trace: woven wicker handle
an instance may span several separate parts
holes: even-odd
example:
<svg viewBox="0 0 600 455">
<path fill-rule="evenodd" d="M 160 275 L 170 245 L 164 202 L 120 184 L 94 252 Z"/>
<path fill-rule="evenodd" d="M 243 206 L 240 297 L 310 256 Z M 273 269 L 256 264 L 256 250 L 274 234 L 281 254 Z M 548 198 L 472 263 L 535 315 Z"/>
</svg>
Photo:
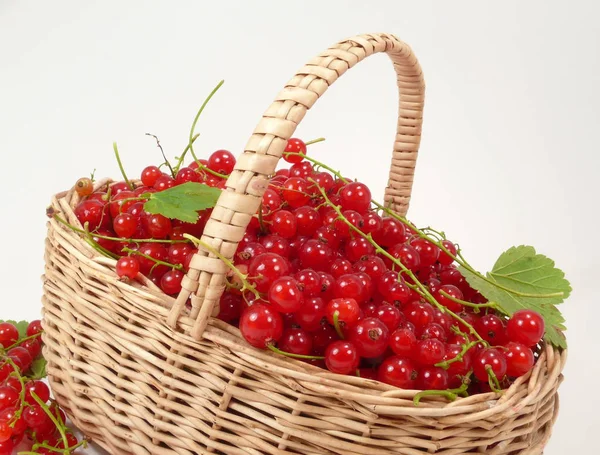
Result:
<svg viewBox="0 0 600 455">
<path fill-rule="evenodd" d="M 268 176 L 273 174 L 289 139 L 307 111 L 339 76 L 369 55 L 386 51 L 392 61 L 397 75 L 397 82 L 400 93 L 399 117 L 388 186 L 385 192 L 385 202 L 400 214 L 405 214 L 409 203 L 415 164 L 420 141 L 425 86 L 420 67 L 409 46 L 389 34 L 371 34 L 357 36 L 343 41 L 333 46 L 312 60 L 298 72 L 278 95 L 257 126 L 227 183 L 227 188 L 222 193 L 202 236 L 202 241 L 209 245 L 223 257 L 231 259 L 251 219 L 259 208 L 262 196 L 268 185 Z M 189 271 L 183 282 L 183 288 L 168 318 L 168 325 L 175 327 L 189 297 L 192 302 L 191 317 L 196 320 L 191 333 L 193 338 L 200 339 L 218 304 L 229 269 L 223 261 L 214 255 L 201 249 L 192 260 Z"/>
</svg>

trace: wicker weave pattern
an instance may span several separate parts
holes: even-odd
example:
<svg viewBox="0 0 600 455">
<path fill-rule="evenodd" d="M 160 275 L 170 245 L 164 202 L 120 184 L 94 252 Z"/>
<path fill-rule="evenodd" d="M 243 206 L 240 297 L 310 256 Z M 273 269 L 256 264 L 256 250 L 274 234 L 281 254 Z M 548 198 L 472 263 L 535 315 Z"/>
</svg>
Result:
<svg viewBox="0 0 600 455">
<path fill-rule="evenodd" d="M 412 403 L 413 391 L 400 390 L 374 381 L 337 375 L 251 347 L 243 342 L 237 329 L 212 318 L 202 334 L 197 298 L 194 314 L 186 314 L 147 280 L 126 284 L 116 278 L 114 261 L 100 256 L 78 235 L 51 219 L 46 244 L 44 288 L 44 340 L 50 381 L 60 404 L 65 407 L 77 426 L 114 455 L 190 455 L 210 453 L 230 455 L 293 454 L 402 455 L 441 454 L 536 455 L 542 453 L 558 410 L 558 388 L 566 356 L 546 346 L 532 373 L 518 380 L 504 395 L 483 394 L 449 403 L 432 398 L 415 407 Z M 311 96 L 301 90 L 284 90 L 267 113 L 273 115 L 274 123 L 263 119 L 238 164 L 238 171 L 228 184 L 234 190 L 223 194 L 212 225 L 213 242 L 227 256 L 237 241 L 238 229 L 245 225 L 263 189 L 264 176 L 271 172 L 283 148 L 285 136 L 290 136 L 306 110 L 335 78 L 328 68 L 337 74 L 369 53 L 391 49 L 407 58 L 394 66 L 407 69 L 402 78 L 422 81 L 418 67 L 407 47 L 388 35 L 370 35 L 344 41 L 315 60 L 321 63 L 303 69 L 290 86 L 310 87 Z M 418 143 L 422 90 L 413 101 L 404 101 L 406 121 L 403 132 L 396 143 L 395 156 L 404 156 L 402 164 L 393 164 L 394 174 L 411 176 Z M 201 257 L 194 262 L 206 300 L 217 298 L 220 290 L 213 278 L 225 273 L 221 262 Z M 72 223 L 78 223 L 71 208 L 78 202 L 76 194 L 69 192 L 54 196 L 51 207 Z M 391 185 L 387 196 L 397 202 L 397 210 L 406 210 L 410 188 Z M 193 274 L 187 286 L 195 292 Z"/>
</svg>

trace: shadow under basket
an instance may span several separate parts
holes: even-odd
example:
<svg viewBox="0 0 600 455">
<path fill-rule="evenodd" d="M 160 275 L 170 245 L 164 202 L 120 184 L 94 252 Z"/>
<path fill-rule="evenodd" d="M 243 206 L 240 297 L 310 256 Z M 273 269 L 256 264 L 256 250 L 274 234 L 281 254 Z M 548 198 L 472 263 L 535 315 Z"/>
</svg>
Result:
<svg viewBox="0 0 600 455">
<path fill-rule="evenodd" d="M 428 396 L 416 407 L 412 401 L 417 391 L 403 390 L 371 380 L 333 374 L 310 365 L 250 347 L 235 328 L 212 317 L 217 309 L 228 267 L 202 249 L 193 259 L 178 299 L 166 296 L 147 279 L 126 283 L 117 279 L 114 260 L 99 255 L 80 235 L 51 218 L 46 242 L 44 288 L 44 338 L 50 384 L 60 405 L 87 436 L 113 454 L 191 455 L 209 453 L 228 455 L 293 454 L 389 455 L 439 454 L 537 455 L 543 452 L 558 412 L 558 394 L 567 353 L 544 345 L 534 369 L 501 394 L 491 393 L 475 395 L 452 402 Z M 306 112 L 341 74 L 371 54 L 385 52 L 391 58 L 397 77 L 401 105 L 385 202 L 403 216 L 407 210 L 420 138 L 424 95 L 422 71 L 410 48 L 390 34 L 360 35 L 337 43 L 301 68 L 266 112 L 239 158 L 201 239 L 231 259 L 252 215 L 257 212 L 268 176 L 273 173 L 286 144 Z M 79 224 L 72 210 L 79 200 L 74 190 L 56 195 L 52 201 L 53 211 L 74 225 Z M 191 310 L 185 305 L 191 296 Z"/>
</svg>

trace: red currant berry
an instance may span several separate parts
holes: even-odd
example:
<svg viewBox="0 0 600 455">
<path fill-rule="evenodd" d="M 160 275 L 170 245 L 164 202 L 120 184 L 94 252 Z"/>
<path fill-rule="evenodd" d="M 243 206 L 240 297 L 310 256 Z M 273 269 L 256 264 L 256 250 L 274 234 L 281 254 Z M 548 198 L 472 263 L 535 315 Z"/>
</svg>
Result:
<svg viewBox="0 0 600 455">
<path fill-rule="evenodd" d="M 401 244 L 397 244 L 389 249 L 389 254 L 402 263 L 405 267 L 413 272 L 417 272 L 421 266 L 421 263 L 419 253 L 411 246 L 403 243 Z"/>
<path fill-rule="evenodd" d="M 380 356 L 385 352 L 388 346 L 389 336 L 389 329 L 383 322 L 376 318 L 367 318 L 361 320 L 350 329 L 348 338 L 356 347 L 360 356 L 364 358 L 372 358 Z"/>
<path fill-rule="evenodd" d="M 359 213 L 364 213 L 369 209 L 371 201 L 371 193 L 368 187 L 364 184 L 357 182 L 351 182 L 342 187 L 339 192 L 340 200 L 340 204 L 344 210 L 353 210 Z"/>
<path fill-rule="evenodd" d="M 144 168 L 141 174 L 141 180 L 143 184 L 148 187 L 153 187 L 160 176 L 163 175 L 159 168 L 155 166 L 149 166 Z"/>
<path fill-rule="evenodd" d="M 390 356 L 384 360 L 378 368 L 377 377 L 379 381 L 402 389 L 413 390 L 416 388 L 416 382 L 419 375 L 418 370 L 411 360 L 398 356 Z"/>
<path fill-rule="evenodd" d="M 284 276 L 289 275 L 290 269 L 289 263 L 284 258 L 277 254 L 273 253 L 265 253 L 257 256 L 253 259 L 249 266 L 248 271 L 251 281 L 255 284 L 256 288 L 259 292 L 266 293 L 276 279 Z"/>
<path fill-rule="evenodd" d="M 434 296 L 439 303 L 447 308 L 451 311 L 457 313 L 462 311 L 463 307 L 461 304 L 442 294 L 442 292 L 449 295 L 455 299 L 461 300 L 465 299 L 460 289 L 455 286 L 447 284 L 443 284 L 439 289 Z"/>
<path fill-rule="evenodd" d="M 416 238 L 411 241 L 411 246 L 416 250 L 419 255 L 421 266 L 423 268 L 432 265 L 436 263 L 439 257 L 440 253 L 440 249 L 427 240 L 420 238 Z"/>
<path fill-rule="evenodd" d="M 380 230 L 374 232 L 373 237 L 376 243 L 383 247 L 388 248 L 406 241 L 407 237 L 405 233 L 405 229 L 403 224 L 395 219 L 390 217 L 384 217 L 382 220 L 382 225 Z"/>
<path fill-rule="evenodd" d="M 305 179 L 297 177 L 291 177 L 285 181 L 282 186 L 283 189 L 282 194 L 283 198 L 291 208 L 298 208 L 307 204 L 310 199 L 308 192 L 308 184 Z"/>
<path fill-rule="evenodd" d="M 527 373 L 533 368 L 535 360 L 534 354 L 530 348 L 520 343 L 512 342 L 506 343 L 506 352 L 505 352 L 507 364 L 507 368 L 506 372 L 509 377 L 519 377 Z"/>
<path fill-rule="evenodd" d="M 237 320 L 240 316 L 243 309 L 245 305 L 242 296 L 233 294 L 229 292 L 224 292 L 220 298 L 218 319 L 219 319 L 225 322 L 231 322 Z"/>
<path fill-rule="evenodd" d="M 532 347 L 541 341 L 545 330 L 545 325 L 544 320 L 540 314 L 531 310 L 519 310 L 514 313 L 507 323 L 506 329 L 508 340 L 521 343 L 528 347 Z"/>
<path fill-rule="evenodd" d="M 268 344 L 277 342 L 281 337 L 283 333 L 283 322 L 281 314 L 268 305 L 257 303 L 254 304 L 244 309 L 240 319 L 239 328 L 242 335 L 247 342 L 254 347 L 262 349 L 266 348 Z"/>
<path fill-rule="evenodd" d="M 26 331 L 26 336 L 29 337 L 42 333 L 43 331 L 41 320 L 34 320 L 29 323 L 27 328 Z"/>
<path fill-rule="evenodd" d="M 413 331 L 408 328 L 397 328 L 391 335 L 389 345 L 393 352 L 401 357 L 412 358 L 416 350 L 417 340 Z"/>
<path fill-rule="evenodd" d="M 446 354 L 445 346 L 443 342 L 434 338 L 418 341 L 416 358 L 421 365 L 428 366 L 432 366 L 437 363 L 441 362 Z"/>
<path fill-rule="evenodd" d="M 346 259 L 338 258 L 332 262 L 329 271 L 332 276 L 337 279 L 343 275 L 351 273 L 353 270 L 352 263 Z"/>
<path fill-rule="evenodd" d="M 389 330 L 391 332 L 397 329 L 401 323 L 405 320 L 404 314 L 396 307 L 387 303 L 384 303 L 377 308 L 375 313 L 375 317 L 384 323 Z"/>
<path fill-rule="evenodd" d="M 353 268 L 354 272 L 362 272 L 367 274 L 371 279 L 374 283 L 378 283 L 380 278 L 386 270 L 385 264 L 383 260 L 377 256 L 370 255 L 362 257 L 359 261 L 354 263 Z"/>
<path fill-rule="evenodd" d="M 449 255 L 445 251 L 440 251 L 438 259 L 439 263 L 443 265 L 450 265 L 455 260 Z M 447 240 L 444 240 L 440 243 L 454 256 L 456 256 L 457 250 L 456 246 L 451 242 Z"/>
<path fill-rule="evenodd" d="M 121 278 L 125 277 L 129 279 L 135 279 L 140 270 L 140 263 L 136 257 L 130 257 L 126 256 L 120 258 L 117 262 L 116 267 L 116 271 L 117 275 Z"/>
<path fill-rule="evenodd" d="M 19 333 L 17 328 L 13 324 L 6 322 L 0 322 L 0 343 L 5 349 L 13 345 L 18 341 L 19 337 Z"/>
<path fill-rule="evenodd" d="M 299 288 L 299 284 L 293 277 L 285 276 L 275 280 L 270 287 L 268 293 L 268 299 L 274 309 L 282 313 L 293 313 L 299 310 L 302 306 L 304 302 L 304 298 L 302 293 Z"/>
<path fill-rule="evenodd" d="M 325 350 L 325 362 L 328 369 L 332 372 L 345 375 L 355 373 L 359 365 L 360 359 L 356 346 L 350 342 L 342 340 L 338 340 L 331 343 Z"/>
<path fill-rule="evenodd" d="M 18 401 L 19 397 L 19 392 L 13 388 L 8 386 L 0 386 L 0 410 L 3 410 L 12 406 Z"/>
<path fill-rule="evenodd" d="M 328 270 L 333 258 L 333 250 L 326 244 L 314 239 L 308 239 L 302 246 L 298 252 L 298 258 L 303 268 L 311 268 L 318 271 Z"/>
<path fill-rule="evenodd" d="M 312 338 L 305 330 L 296 328 L 288 328 L 290 329 L 285 329 L 277 345 L 279 349 L 285 352 L 300 355 L 310 355 L 312 348 Z"/>
<path fill-rule="evenodd" d="M 321 278 L 318 273 L 311 269 L 304 269 L 296 273 L 295 277 L 299 284 L 299 287 L 302 291 L 305 297 L 316 297 L 320 296 L 321 290 Z"/>
<path fill-rule="evenodd" d="M 425 327 L 421 333 L 420 339 L 434 338 L 444 342 L 447 341 L 447 334 L 444 328 L 440 325 L 434 322 L 432 322 Z"/>
<path fill-rule="evenodd" d="M 47 385 L 43 382 L 37 380 L 31 381 L 25 384 L 25 401 L 30 404 L 35 404 L 36 400 L 33 398 L 32 393 L 34 393 L 45 403 L 49 401 L 50 397 L 50 391 Z"/>
<path fill-rule="evenodd" d="M 361 258 L 375 254 L 375 249 L 373 245 L 369 241 L 363 237 L 358 237 L 348 241 L 345 246 L 344 252 L 349 261 L 353 263 L 359 261 Z"/>
<path fill-rule="evenodd" d="M 217 150 L 211 154 L 208 160 L 208 168 L 220 174 L 228 175 L 232 173 L 236 163 L 236 159 L 232 153 L 226 150 Z"/>
<path fill-rule="evenodd" d="M 7 356 L 12 359 L 14 363 L 18 366 L 21 371 L 24 372 L 28 370 L 33 360 L 28 350 L 20 346 L 11 349 L 7 352 Z"/>
<path fill-rule="evenodd" d="M 312 297 L 306 299 L 304 303 L 300 309 L 294 313 L 296 323 L 301 326 L 305 330 L 311 332 L 315 331 L 320 327 L 326 312 L 326 306 L 323 300 L 318 297 Z"/>
<path fill-rule="evenodd" d="M 184 276 L 183 272 L 174 269 L 165 273 L 161 278 L 160 283 L 160 287 L 165 294 L 170 295 L 175 295 L 179 293 L 182 288 L 181 284 Z"/>
<path fill-rule="evenodd" d="M 305 143 L 301 140 L 297 138 L 290 138 L 287 143 L 283 155 L 284 160 L 290 163 L 299 163 L 303 161 L 304 157 L 298 154 L 306 154 L 307 148 Z"/>
<path fill-rule="evenodd" d="M 116 216 L 113 220 L 113 229 L 118 236 L 124 238 L 130 238 L 136 233 L 138 220 L 134 216 L 129 213 L 121 213 Z"/>
<path fill-rule="evenodd" d="M 478 319 L 474 327 L 481 337 L 492 345 L 497 346 L 503 344 L 505 339 L 505 325 L 504 321 L 494 314 L 487 314 Z"/>
<path fill-rule="evenodd" d="M 336 281 L 334 291 L 334 297 L 339 298 L 352 298 L 361 303 L 367 300 L 368 297 L 365 286 L 360 277 L 355 274 L 346 274 L 339 277 Z"/>
<path fill-rule="evenodd" d="M 499 350 L 494 348 L 487 348 L 489 349 L 484 349 L 477 353 L 474 359 L 473 366 L 473 371 L 475 376 L 479 381 L 486 382 L 488 381 L 488 368 L 492 371 L 499 380 L 503 379 L 507 371 L 507 360 L 505 354 Z"/>
<path fill-rule="evenodd" d="M 175 186 L 175 181 L 171 176 L 164 174 L 160 175 L 153 186 L 154 189 L 158 192 L 160 192 L 171 188 Z"/>
<path fill-rule="evenodd" d="M 334 315 L 337 311 L 337 317 L 338 321 L 343 323 L 347 326 L 353 326 L 358 321 L 360 314 L 360 308 L 356 300 L 352 298 L 337 298 L 330 300 L 326 307 L 326 312 L 325 314 L 329 323 L 333 325 L 334 323 Z"/>
<path fill-rule="evenodd" d="M 79 203 L 74 210 L 74 213 L 83 227 L 87 223 L 89 231 L 94 231 L 100 227 L 109 227 L 111 222 L 110 216 L 106 209 L 106 205 L 100 201 L 87 199 Z"/>
<path fill-rule="evenodd" d="M 447 371 L 439 367 L 429 366 L 431 367 L 426 367 L 421 370 L 418 381 L 418 388 L 425 390 L 444 390 L 448 388 L 449 379 Z"/>
</svg>

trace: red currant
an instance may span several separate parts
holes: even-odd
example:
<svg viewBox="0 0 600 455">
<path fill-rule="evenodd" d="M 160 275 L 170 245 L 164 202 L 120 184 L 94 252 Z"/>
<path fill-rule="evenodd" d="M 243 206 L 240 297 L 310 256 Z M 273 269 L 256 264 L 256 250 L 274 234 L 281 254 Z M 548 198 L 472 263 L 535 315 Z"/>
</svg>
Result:
<svg viewBox="0 0 600 455">
<path fill-rule="evenodd" d="M 301 140 L 297 138 L 290 138 L 287 143 L 283 155 L 284 160 L 290 163 L 299 163 L 303 161 L 304 157 L 300 155 L 300 153 L 305 155 L 307 150 L 306 144 Z"/>
<path fill-rule="evenodd" d="M 356 346 L 352 342 L 341 340 L 331 342 L 325 351 L 325 362 L 328 369 L 332 372 L 345 375 L 355 373 L 358 367 L 360 359 Z"/>
<path fill-rule="evenodd" d="M 390 356 L 384 360 L 378 368 L 377 379 L 381 382 L 403 389 L 414 390 L 416 387 L 416 382 L 419 374 L 417 369 L 411 360 L 398 356 Z"/>
<path fill-rule="evenodd" d="M 507 360 L 505 354 L 499 350 L 494 348 L 480 350 L 475 356 L 473 364 L 473 372 L 475 376 L 479 381 L 486 382 L 488 381 L 488 367 L 492 371 L 499 380 L 503 379 L 507 371 Z"/>
<path fill-rule="evenodd" d="M 0 325 L 0 343 L 5 349 L 13 345 L 18 341 L 19 337 L 19 333 L 17 328 L 13 324 L 6 322 L 2 322 Z"/>
<path fill-rule="evenodd" d="M 545 325 L 544 320 L 540 314 L 531 310 L 517 310 L 507 322 L 506 330 L 509 341 L 513 341 L 524 344 L 525 346 L 530 347 L 534 346 L 542 339 L 545 329 Z"/>
<path fill-rule="evenodd" d="M 505 352 L 507 364 L 506 374 L 511 377 L 519 377 L 525 374 L 531 370 L 535 362 L 534 354 L 530 348 L 520 343 L 512 342 L 506 343 L 506 352 Z"/>
<path fill-rule="evenodd" d="M 277 342 L 281 337 L 283 333 L 283 321 L 279 312 L 266 304 L 255 303 L 243 310 L 240 320 L 239 328 L 242 335 L 247 342 L 253 346 L 262 349 L 266 348 L 268 344 Z"/>
<path fill-rule="evenodd" d="M 366 358 L 372 358 L 380 356 L 385 352 L 388 346 L 389 336 L 389 329 L 383 322 L 376 318 L 367 318 L 361 320 L 350 329 L 348 338 L 356 347 L 360 356 Z"/>
</svg>

